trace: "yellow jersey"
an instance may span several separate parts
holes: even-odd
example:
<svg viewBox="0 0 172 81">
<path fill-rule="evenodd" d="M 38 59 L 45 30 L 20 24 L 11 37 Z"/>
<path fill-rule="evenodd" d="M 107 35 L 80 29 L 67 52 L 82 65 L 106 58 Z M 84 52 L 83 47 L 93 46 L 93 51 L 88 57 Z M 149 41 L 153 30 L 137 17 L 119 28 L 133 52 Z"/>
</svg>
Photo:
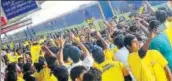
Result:
<svg viewBox="0 0 172 81">
<path fill-rule="evenodd" d="M 117 61 L 112 61 L 108 60 L 100 64 L 98 64 L 94 67 L 96 68 L 101 71 L 102 71 L 102 76 L 101 74 L 102 80 L 103 81 L 124 81 L 124 77 L 127 73 L 128 74 L 127 70 L 125 69 L 123 64 L 121 62 Z"/>
<path fill-rule="evenodd" d="M 38 80 L 36 81 L 58 81 L 58 79 L 53 75 L 55 74 L 51 74 L 51 71 L 47 66 L 45 67 L 38 73 L 34 73 L 34 77 Z"/>
<path fill-rule="evenodd" d="M 32 60 L 33 63 L 37 63 L 40 55 L 41 49 L 41 45 L 31 45 L 31 50 L 30 48 L 31 52 L 31 56 Z"/>
<path fill-rule="evenodd" d="M 114 55 L 114 50 L 108 49 L 106 49 L 105 51 L 104 49 L 105 61 L 110 60 L 111 61 L 115 60 Z M 95 61 L 93 64 L 94 68 L 95 67 L 98 65 Z"/>
<path fill-rule="evenodd" d="M 105 58 L 105 60 L 111 60 L 112 61 L 113 60 L 113 56 L 114 56 L 113 50 L 109 49 L 105 49 L 107 50 L 104 50 Z"/>
<path fill-rule="evenodd" d="M 7 57 L 9 61 L 9 63 L 16 62 L 17 62 L 16 57 L 17 56 L 10 54 L 12 53 L 7 53 Z"/>
<path fill-rule="evenodd" d="M 19 73 L 18 74 L 17 81 L 24 81 L 23 77 L 23 73 L 21 72 Z"/>
<path fill-rule="evenodd" d="M 133 74 L 137 81 L 167 81 L 167 79 L 164 69 L 164 67 L 168 64 L 164 57 L 160 54 L 161 53 L 155 50 L 148 50 L 148 52 L 147 52 L 145 57 L 141 59 L 138 54 L 138 52 L 133 53 L 129 54 L 128 60 L 129 66 L 131 70 L 132 74 Z"/>
</svg>

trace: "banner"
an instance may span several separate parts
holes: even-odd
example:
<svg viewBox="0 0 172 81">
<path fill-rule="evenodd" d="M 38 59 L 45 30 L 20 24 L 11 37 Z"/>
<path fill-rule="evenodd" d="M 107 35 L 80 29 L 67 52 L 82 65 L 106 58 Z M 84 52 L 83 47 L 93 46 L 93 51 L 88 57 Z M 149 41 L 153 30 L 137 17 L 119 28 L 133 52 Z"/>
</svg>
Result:
<svg viewBox="0 0 172 81">
<path fill-rule="evenodd" d="M 25 20 L 23 21 L 12 25 L 1 29 L 1 34 L 14 30 L 25 26 L 28 25 L 32 24 L 32 20 L 30 19 Z"/>
<path fill-rule="evenodd" d="M 108 20 L 113 17 L 113 13 L 109 3 L 108 1 L 99 1 L 100 8 L 102 12 L 103 17 L 104 15 L 105 20 Z"/>
<path fill-rule="evenodd" d="M 2 9 L 4 12 L 6 16 L 6 17 L 8 20 L 21 15 L 36 9 L 38 8 L 38 6 L 35 0 L 1 0 L 1 3 Z"/>
</svg>

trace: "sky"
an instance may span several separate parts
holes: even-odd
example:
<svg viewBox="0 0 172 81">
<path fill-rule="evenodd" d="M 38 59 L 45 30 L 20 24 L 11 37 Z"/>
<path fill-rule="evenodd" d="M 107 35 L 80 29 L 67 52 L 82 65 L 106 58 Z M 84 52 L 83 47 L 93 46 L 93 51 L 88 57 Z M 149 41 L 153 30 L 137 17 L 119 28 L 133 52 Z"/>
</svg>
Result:
<svg viewBox="0 0 172 81">
<path fill-rule="evenodd" d="M 26 15 L 26 19 L 28 17 L 32 17 L 32 26 L 33 26 L 46 21 L 49 19 L 53 18 L 57 16 L 59 16 L 63 14 L 73 10 L 74 9 L 80 8 L 78 7 L 84 4 L 88 4 L 96 1 L 45 1 L 41 6 L 40 4 L 41 10 L 38 11 L 33 13 L 34 14 L 31 14 L 27 16 Z M 10 35 L 23 30 L 27 28 L 26 27 L 22 27 L 24 28 L 21 28 L 8 32 L 7 35 Z M 2 38 L 4 35 L 1 35 Z"/>
</svg>

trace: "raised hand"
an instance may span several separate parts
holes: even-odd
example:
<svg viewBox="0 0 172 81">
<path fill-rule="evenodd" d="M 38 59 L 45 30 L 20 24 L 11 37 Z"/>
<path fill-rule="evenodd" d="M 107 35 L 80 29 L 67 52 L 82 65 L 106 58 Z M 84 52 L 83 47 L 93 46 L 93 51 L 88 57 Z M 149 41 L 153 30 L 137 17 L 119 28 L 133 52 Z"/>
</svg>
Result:
<svg viewBox="0 0 172 81">
<path fill-rule="evenodd" d="M 61 46 L 63 48 L 65 43 L 65 39 L 64 39 L 61 37 L 59 41 L 60 48 Z"/>
<path fill-rule="evenodd" d="M 49 48 L 45 45 L 43 46 L 42 47 L 43 52 L 44 51 L 48 51 Z"/>
<path fill-rule="evenodd" d="M 76 38 L 74 34 L 71 32 L 70 31 L 70 36 L 71 40 L 73 40 L 75 42 L 80 42 L 80 40 Z"/>
<path fill-rule="evenodd" d="M 99 32 L 95 32 L 95 38 L 97 39 L 101 39 L 102 37 L 100 33 Z"/>
</svg>

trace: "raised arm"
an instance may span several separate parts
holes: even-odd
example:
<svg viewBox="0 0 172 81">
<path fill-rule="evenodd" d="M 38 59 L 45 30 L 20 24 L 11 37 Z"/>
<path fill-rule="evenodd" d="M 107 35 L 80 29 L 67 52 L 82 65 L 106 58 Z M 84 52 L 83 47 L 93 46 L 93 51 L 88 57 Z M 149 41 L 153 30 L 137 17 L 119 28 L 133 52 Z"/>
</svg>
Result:
<svg viewBox="0 0 172 81">
<path fill-rule="evenodd" d="M 42 47 L 42 49 L 45 53 L 47 55 L 51 57 L 57 58 L 56 57 L 52 51 L 45 45 Z"/>
<path fill-rule="evenodd" d="M 141 30 L 148 36 L 149 36 L 148 26 L 150 24 L 148 23 L 142 19 L 140 18 L 139 17 L 138 23 L 140 27 Z M 142 20 L 143 24 L 141 22 Z"/>
<path fill-rule="evenodd" d="M 96 32 L 95 34 L 95 38 L 98 40 L 100 40 L 104 47 L 104 49 L 108 49 L 109 48 L 107 42 L 104 40 L 99 32 Z"/>
<path fill-rule="evenodd" d="M 59 52 L 57 54 L 57 61 L 59 62 L 56 62 L 60 64 L 58 65 L 64 65 L 65 64 L 63 60 L 63 51 L 65 40 L 61 38 L 59 39 L 61 40 L 57 40 L 55 41 L 57 45 L 58 42 L 59 44 L 58 43 L 59 47 Z"/>
<path fill-rule="evenodd" d="M 79 41 L 81 40 L 79 40 L 75 37 L 73 33 L 70 33 L 70 37 L 71 37 L 73 41 L 77 43 L 83 52 L 84 57 L 85 56 L 89 56 L 90 55 L 88 49 Z"/>
<path fill-rule="evenodd" d="M 113 26 L 106 21 L 104 21 L 104 24 L 108 27 L 114 28 L 113 27 Z"/>
<path fill-rule="evenodd" d="M 149 46 L 151 42 L 155 35 L 155 33 L 153 32 L 151 32 L 148 39 L 145 43 L 141 48 L 139 51 L 139 55 L 142 59 L 146 54 L 146 53 L 149 48 Z"/>
</svg>

